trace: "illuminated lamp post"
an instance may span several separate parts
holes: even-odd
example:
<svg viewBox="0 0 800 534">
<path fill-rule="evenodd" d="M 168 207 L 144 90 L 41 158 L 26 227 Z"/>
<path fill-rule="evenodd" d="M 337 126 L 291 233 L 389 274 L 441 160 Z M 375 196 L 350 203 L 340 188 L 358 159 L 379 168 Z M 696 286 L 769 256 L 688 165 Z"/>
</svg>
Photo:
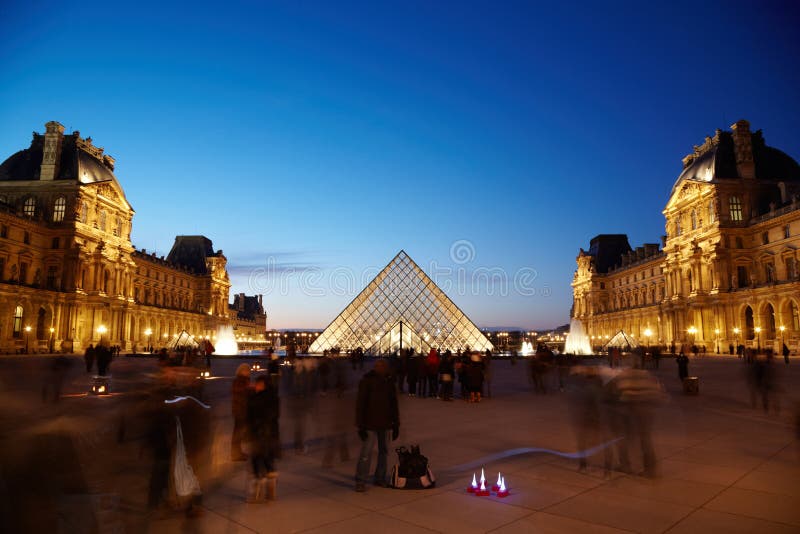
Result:
<svg viewBox="0 0 800 534">
<path fill-rule="evenodd" d="M 696 337 L 697 330 L 695 326 L 690 326 L 687 331 L 692 337 L 691 336 L 691 341 L 692 345 L 694 345 Z"/>
<path fill-rule="evenodd" d="M 31 329 L 31 327 L 32 326 L 28 325 L 24 327 L 25 333 L 25 354 L 29 353 L 29 336 Z"/>
<path fill-rule="evenodd" d="M 151 352 L 152 348 L 150 343 L 151 339 L 152 331 L 149 327 L 144 331 L 145 337 L 146 335 L 147 341 L 146 352 Z"/>
<path fill-rule="evenodd" d="M 54 352 L 54 336 L 55 328 L 51 326 L 49 330 L 50 334 L 49 347 L 49 352 L 52 353 Z"/>
<path fill-rule="evenodd" d="M 761 338 L 760 340 L 761 327 L 755 327 L 755 331 L 758 337 L 757 336 L 758 347 L 758 351 L 760 354 L 761 350 Z"/>
<path fill-rule="evenodd" d="M 651 337 L 653 333 L 652 333 L 651 329 L 647 328 L 646 328 L 644 332 L 644 335 L 646 339 L 646 347 L 649 351 L 650 336 Z"/>
<path fill-rule="evenodd" d="M 738 354 L 739 346 L 739 339 L 740 329 L 737 327 L 733 327 L 733 331 L 735 335 L 736 349 L 737 354 Z"/>
<path fill-rule="evenodd" d="M 106 326 L 102 324 L 100 324 L 96 330 L 100 337 L 100 342 L 102 343 L 104 335 L 108 332 L 108 330 Z"/>
<path fill-rule="evenodd" d="M 781 325 L 779 328 L 781 335 L 781 350 L 783 350 L 784 340 L 785 325 Z"/>
<path fill-rule="evenodd" d="M 716 353 L 719 354 L 720 354 L 719 343 L 719 336 L 720 332 L 719 328 L 717 328 L 714 330 L 716 342 Z"/>
</svg>

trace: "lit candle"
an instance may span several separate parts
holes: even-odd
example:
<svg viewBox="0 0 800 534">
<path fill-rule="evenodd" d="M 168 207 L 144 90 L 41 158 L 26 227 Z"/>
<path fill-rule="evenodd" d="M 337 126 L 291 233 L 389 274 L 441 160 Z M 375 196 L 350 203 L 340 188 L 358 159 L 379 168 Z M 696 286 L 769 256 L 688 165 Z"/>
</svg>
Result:
<svg viewBox="0 0 800 534">
<path fill-rule="evenodd" d="M 475 494 L 478 496 L 488 496 L 490 495 L 490 491 L 486 488 L 484 480 L 481 480 L 480 488 Z"/>
<path fill-rule="evenodd" d="M 498 472 L 497 482 L 492 487 L 492 491 L 496 492 L 497 491 L 499 490 L 502 480 L 502 478 L 500 472 Z"/>
<path fill-rule="evenodd" d="M 471 483 L 466 490 L 470 493 L 474 493 L 477 491 L 478 487 L 475 473 L 473 473 L 473 478 Z"/>
<path fill-rule="evenodd" d="M 504 480 L 504 478 L 501 478 L 499 488 L 497 492 L 497 497 L 503 498 L 508 496 L 509 494 L 508 490 L 505 485 Z"/>
</svg>

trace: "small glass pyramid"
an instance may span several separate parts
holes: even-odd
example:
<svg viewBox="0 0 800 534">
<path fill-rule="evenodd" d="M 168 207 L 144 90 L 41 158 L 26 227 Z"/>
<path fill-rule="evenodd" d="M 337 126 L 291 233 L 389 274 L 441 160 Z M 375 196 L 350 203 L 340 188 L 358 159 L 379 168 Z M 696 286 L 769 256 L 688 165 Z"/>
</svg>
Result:
<svg viewBox="0 0 800 534">
<path fill-rule="evenodd" d="M 417 352 L 427 352 L 431 347 L 454 352 L 468 348 L 479 351 L 492 350 L 493 346 L 485 336 L 404 251 L 400 251 L 389 263 L 367 286 L 328 326 L 309 347 L 309 353 L 318 353 L 334 348 L 344 351 L 360 347 L 372 354 L 387 354 L 403 348 L 412 348 Z"/>
</svg>

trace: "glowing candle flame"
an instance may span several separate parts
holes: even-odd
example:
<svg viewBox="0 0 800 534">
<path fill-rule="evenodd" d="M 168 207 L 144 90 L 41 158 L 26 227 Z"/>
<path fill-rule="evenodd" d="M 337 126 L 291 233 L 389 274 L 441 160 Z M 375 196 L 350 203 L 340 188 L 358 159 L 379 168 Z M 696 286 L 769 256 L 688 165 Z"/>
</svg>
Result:
<svg viewBox="0 0 800 534">
<path fill-rule="evenodd" d="M 484 469 L 482 467 L 480 480 L 482 485 L 482 487 L 485 481 Z"/>
<path fill-rule="evenodd" d="M 500 481 L 500 485 L 499 483 L 500 488 L 499 491 L 501 492 L 505 492 L 506 490 L 505 484 L 504 482 L 504 478 L 501 478 Z"/>
<path fill-rule="evenodd" d="M 471 485 L 473 488 L 477 488 L 477 484 L 476 477 L 475 473 L 473 473 L 473 477 Z"/>
<path fill-rule="evenodd" d="M 500 472 L 498 472 L 497 484 L 495 485 L 499 486 L 501 485 L 502 479 Z"/>
<path fill-rule="evenodd" d="M 481 493 L 486 491 L 485 482 L 482 478 L 480 488 Z"/>
</svg>

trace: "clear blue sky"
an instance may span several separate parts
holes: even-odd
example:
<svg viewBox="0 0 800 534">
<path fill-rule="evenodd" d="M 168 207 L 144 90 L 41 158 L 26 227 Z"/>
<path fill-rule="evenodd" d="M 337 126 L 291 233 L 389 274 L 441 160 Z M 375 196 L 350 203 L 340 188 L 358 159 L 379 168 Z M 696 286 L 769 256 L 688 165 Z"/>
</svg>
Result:
<svg viewBox="0 0 800 534">
<path fill-rule="evenodd" d="M 320 2 L 217 2 L 206 8 L 202 3 L 32 2 L 6 3 L 0 11 L 0 159 L 28 146 L 31 132 L 53 119 L 92 138 L 117 159 L 116 173 L 136 211 L 133 244 L 166 255 L 176 234 L 205 234 L 227 255 L 235 292 L 264 293 L 272 327 L 323 327 L 398 250 L 405 249 L 425 270 L 452 268 L 452 274 L 438 278 L 455 302 L 481 326 L 549 327 L 568 322 L 575 255 L 596 233 L 628 233 L 632 245 L 657 241 L 664 232 L 661 212 L 685 154 L 705 137 L 743 117 L 764 131 L 768 143 L 800 158 L 800 48 L 798 8 L 796 2 L 598 2 L 576 3 L 496 2 Z M 506 273 L 510 285 L 505 295 L 499 284 L 469 283 L 483 269 Z M 450 251 L 459 240 L 468 240 L 466 263 L 453 262 Z M 524 293 L 513 288 L 516 273 L 525 273 Z"/>
</svg>

